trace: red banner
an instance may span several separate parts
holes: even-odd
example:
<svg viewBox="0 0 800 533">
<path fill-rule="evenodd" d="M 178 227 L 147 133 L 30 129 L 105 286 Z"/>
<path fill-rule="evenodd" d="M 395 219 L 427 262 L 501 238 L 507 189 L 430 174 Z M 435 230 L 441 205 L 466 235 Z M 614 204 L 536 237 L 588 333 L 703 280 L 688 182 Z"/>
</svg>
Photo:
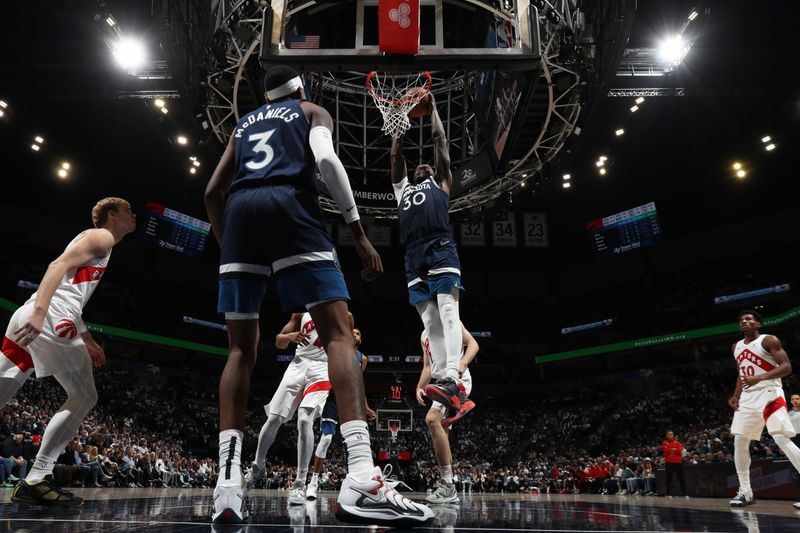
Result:
<svg viewBox="0 0 800 533">
<path fill-rule="evenodd" d="M 382 52 L 395 54 L 416 55 L 419 50 L 420 28 L 420 5 L 419 0 L 379 0 L 379 45 Z"/>
</svg>

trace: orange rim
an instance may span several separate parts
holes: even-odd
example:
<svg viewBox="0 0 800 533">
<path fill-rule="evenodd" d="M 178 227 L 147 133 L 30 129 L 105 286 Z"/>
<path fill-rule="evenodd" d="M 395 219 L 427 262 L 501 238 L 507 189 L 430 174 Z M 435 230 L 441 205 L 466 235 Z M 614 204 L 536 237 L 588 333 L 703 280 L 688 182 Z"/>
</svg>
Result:
<svg viewBox="0 0 800 533">
<path fill-rule="evenodd" d="M 407 102 L 401 100 L 388 99 L 376 93 L 372 84 L 372 79 L 378 72 L 374 70 L 367 75 L 366 86 L 367 90 L 375 99 L 388 104 L 396 106 L 402 105 Z M 416 87 L 421 89 L 425 92 L 420 99 L 430 92 L 430 88 L 432 87 L 432 79 L 429 71 L 425 70 L 423 73 L 427 80 L 424 86 Z M 413 88 L 409 87 L 406 90 Z"/>
</svg>

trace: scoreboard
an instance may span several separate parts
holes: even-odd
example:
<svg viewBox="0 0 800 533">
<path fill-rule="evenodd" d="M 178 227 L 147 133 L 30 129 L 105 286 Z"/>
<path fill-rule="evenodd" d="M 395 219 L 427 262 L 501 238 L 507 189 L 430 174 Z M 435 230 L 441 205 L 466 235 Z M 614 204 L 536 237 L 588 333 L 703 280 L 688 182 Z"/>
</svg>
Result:
<svg viewBox="0 0 800 533">
<path fill-rule="evenodd" d="M 662 233 L 654 201 L 646 204 L 587 223 L 585 227 L 589 235 L 593 252 L 599 255 L 606 255 L 619 254 L 639 248 L 653 245 Z"/>
<path fill-rule="evenodd" d="M 198 255 L 205 249 L 211 228 L 210 223 L 173 210 L 155 202 L 150 202 L 145 205 L 145 209 L 140 218 L 144 219 L 140 225 L 142 229 L 139 234 L 142 239 L 162 248 L 172 250 L 189 256 Z"/>
</svg>

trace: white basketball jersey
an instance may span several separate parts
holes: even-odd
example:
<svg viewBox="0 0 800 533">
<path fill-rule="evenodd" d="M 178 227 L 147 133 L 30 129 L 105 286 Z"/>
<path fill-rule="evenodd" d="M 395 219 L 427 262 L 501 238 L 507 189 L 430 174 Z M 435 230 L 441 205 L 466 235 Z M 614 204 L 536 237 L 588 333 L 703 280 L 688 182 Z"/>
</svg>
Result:
<svg viewBox="0 0 800 533">
<path fill-rule="evenodd" d="M 50 306 L 54 314 L 69 315 L 75 318 L 79 318 L 85 305 L 97 287 L 106 269 L 111 253 L 105 257 L 92 260 L 83 265 L 68 270 L 53 295 Z M 67 245 L 65 251 L 69 250 L 86 232 L 82 232 Z M 27 302 L 35 301 L 37 293 L 34 293 Z"/>
<path fill-rule="evenodd" d="M 426 336 L 424 331 L 421 338 L 424 348 L 424 352 L 423 357 L 427 358 L 431 367 L 431 377 L 434 379 L 441 380 L 446 377 L 446 368 L 437 368 L 434 362 L 430 349 L 430 341 L 428 336 Z M 471 375 L 468 367 L 467 367 L 461 377 L 461 381 L 467 381 L 471 382 Z M 464 347 L 463 346 L 461 354 L 463 357 L 464 351 Z"/>
<path fill-rule="evenodd" d="M 763 374 L 777 367 L 777 362 L 768 351 L 763 348 L 762 341 L 766 335 L 762 334 L 750 343 L 746 343 L 743 339 L 738 341 L 734 349 L 734 354 L 739 370 L 741 376 L 753 376 Z M 762 381 L 751 387 L 744 389 L 744 392 L 760 390 L 771 387 L 782 387 L 782 383 L 780 378 L 776 379 Z"/>
<path fill-rule="evenodd" d="M 309 344 L 305 346 L 297 346 L 295 353 L 295 357 L 302 357 L 310 360 L 327 361 L 327 355 L 325 351 L 321 340 L 316 330 L 314 322 L 311 317 L 310 313 L 306 312 L 301 319 L 301 323 L 300 332 L 309 337 Z"/>
</svg>

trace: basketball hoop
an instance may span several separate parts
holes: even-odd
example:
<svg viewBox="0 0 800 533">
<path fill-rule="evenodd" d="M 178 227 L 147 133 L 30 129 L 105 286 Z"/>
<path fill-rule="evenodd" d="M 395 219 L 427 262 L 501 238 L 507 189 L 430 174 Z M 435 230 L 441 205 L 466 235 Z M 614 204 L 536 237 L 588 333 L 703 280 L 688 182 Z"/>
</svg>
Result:
<svg viewBox="0 0 800 533">
<path fill-rule="evenodd" d="M 366 81 L 366 88 L 383 116 L 384 124 L 382 131 L 394 139 L 400 138 L 411 126 L 408 114 L 430 91 L 432 84 L 431 75 L 427 70 L 416 74 L 400 75 L 393 75 L 371 70 Z"/>
<path fill-rule="evenodd" d="M 392 421 L 389 425 L 389 430 L 391 433 L 391 438 L 394 442 L 397 439 L 398 433 L 400 429 L 399 421 Z"/>
</svg>

